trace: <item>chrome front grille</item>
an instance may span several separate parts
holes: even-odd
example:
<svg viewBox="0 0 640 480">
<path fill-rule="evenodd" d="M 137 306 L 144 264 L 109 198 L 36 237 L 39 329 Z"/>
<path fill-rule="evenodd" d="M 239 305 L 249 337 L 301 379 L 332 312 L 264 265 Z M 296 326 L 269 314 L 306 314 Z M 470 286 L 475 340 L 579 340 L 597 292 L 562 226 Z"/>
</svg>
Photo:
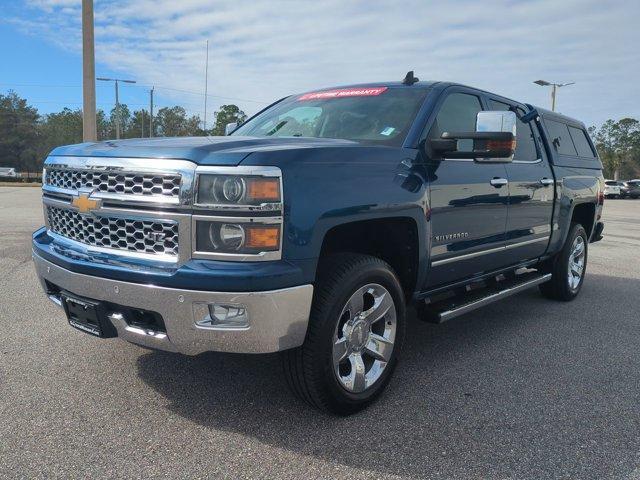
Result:
<svg viewBox="0 0 640 480">
<path fill-rule="evenodd" d="M 99 192 L 129 195 L 173 197 L 178 198 L 180 193 L 181 174 L 139 173 L 113 171 L 104 171 L 48 167 L 46 171 L 45 185 L 68 190 L 90 189 Z"/>
<path fill-rule="evenodd" d="M 178 238 L 179 226 L 177 222 L 155 219 L 135 219 L 105 216 L 82 215 L 76 211 L 47 205 L 46 214 L 50 230 L 59 235 L 90 246 L 115 249 L 142 254 L 178 256 Z"/>
</svg>

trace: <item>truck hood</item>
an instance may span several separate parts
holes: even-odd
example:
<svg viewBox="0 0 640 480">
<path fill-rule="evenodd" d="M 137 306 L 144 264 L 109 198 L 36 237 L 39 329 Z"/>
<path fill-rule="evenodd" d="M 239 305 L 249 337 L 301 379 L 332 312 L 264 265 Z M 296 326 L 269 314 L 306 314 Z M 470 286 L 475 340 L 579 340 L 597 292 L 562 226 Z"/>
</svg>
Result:
<svg viewBox="0 0 640 480">
<path fill-rule="evenodd" d="M 335 139 L 291 137 L 286 138 L 225 136 L 223 137 L 188 137 L 112 140 L 100 142 L 79 144 L 60 147 L 53 150 L 50 155 L 57 156 L 80 156 L 134 158 L 173 159 L 187 160 L 203 165 L 221 165 L 236 166 L 252 152 L 345 146 L 358 146 L 357 142 Z"/>
</svg>

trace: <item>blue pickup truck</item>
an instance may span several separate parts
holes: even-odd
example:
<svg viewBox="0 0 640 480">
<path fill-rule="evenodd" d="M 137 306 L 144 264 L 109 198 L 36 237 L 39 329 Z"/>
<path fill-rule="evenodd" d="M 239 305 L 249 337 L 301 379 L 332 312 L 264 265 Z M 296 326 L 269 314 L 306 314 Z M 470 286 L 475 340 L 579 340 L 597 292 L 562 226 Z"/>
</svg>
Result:
<svg viewBox="0 0 640 480">
<path fill-rule="evenodd" d="M 387 386 L 400 356 L 410 304 L 424 321 L 440 323 L 536 285 L 546 297 L 566 301 L 576 298 L 585 279 L 588 245 L 602 238 L 604 185 L 601 162 L 582 122 L 481 90 L 453 83 L 418 81 L 411 72 L 403 81 L 323 89 L 280 99 L 223 137 L 140 139 L 81 144 L 56 148 L 45 161 L 43 181 L 44 226 L 33 234 L 33 258 L 44 292 L 64 311 L 71 326 L 98 337 L 118 337 L 141 346 L 192 355 L 208 351 L 252 353 L 281 352 L 284 373 L 293 392 L 316 408 L 339 414 L 351 414 L 369 405 Z"/>
</svg>

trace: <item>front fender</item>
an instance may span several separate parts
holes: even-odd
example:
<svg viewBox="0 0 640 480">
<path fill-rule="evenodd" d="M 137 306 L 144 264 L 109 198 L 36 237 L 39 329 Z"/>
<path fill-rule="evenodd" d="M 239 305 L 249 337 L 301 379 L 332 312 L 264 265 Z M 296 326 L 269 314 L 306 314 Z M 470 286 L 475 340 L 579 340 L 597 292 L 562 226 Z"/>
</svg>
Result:
<svg viewBox="0 0 640 480">
<path fill-rule="evenodd" d="M 326 234 L 333 228 L 348 223 L 374 219 L 406 217 L 415 220 L 418 234 L 420 264 L 418 278 L 425 271 L 428 233 L 428 200 L 426 179 L 411 170 L 418 150 L 386 147 L 357 146 L 342 148 L 329 148 L 279 152 L 277 161 L 267 152 L 258 152 L 250 156 L 244 164 L 276 165 L 283 171 L 284 207 L 284 221 L 283 258 L 293 261 L 313 258 L 313 272 L 307 272 L 315 278 L 315 270 Z"/>
</svg>

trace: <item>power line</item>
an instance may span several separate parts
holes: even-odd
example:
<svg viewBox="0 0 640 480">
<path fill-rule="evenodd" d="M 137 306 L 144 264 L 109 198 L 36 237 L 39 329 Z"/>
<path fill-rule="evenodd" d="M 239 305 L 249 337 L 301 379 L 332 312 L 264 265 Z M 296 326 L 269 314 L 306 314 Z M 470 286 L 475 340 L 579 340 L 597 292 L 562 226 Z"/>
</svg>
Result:
<svg viewBox="0 0 640 480">
<path fill-rule="evenodd" d="M 46 84 L 28 84 L 12 83 L 0 82 L 0 85 L 44 88 L 81 88 L 81 85 Z M 133 88 L 143 88 L 147 89 L 153 87 L 157 89 L 166 90 L 202 96 L 202 92 L 198 92 L 170 87 L 142 84 L 138 84 L 136 85 L 132 85 Z M 272 103 L 266 101 L 236 97 L 218 96 L 220 95 L 207 94 L 207 97 L 216 98 L 226 100 L 232 100 L 252 103 L 267 104 Z M 96 88 L 105 88 L 107 85 L 97 85 Z"/>
</svg>

